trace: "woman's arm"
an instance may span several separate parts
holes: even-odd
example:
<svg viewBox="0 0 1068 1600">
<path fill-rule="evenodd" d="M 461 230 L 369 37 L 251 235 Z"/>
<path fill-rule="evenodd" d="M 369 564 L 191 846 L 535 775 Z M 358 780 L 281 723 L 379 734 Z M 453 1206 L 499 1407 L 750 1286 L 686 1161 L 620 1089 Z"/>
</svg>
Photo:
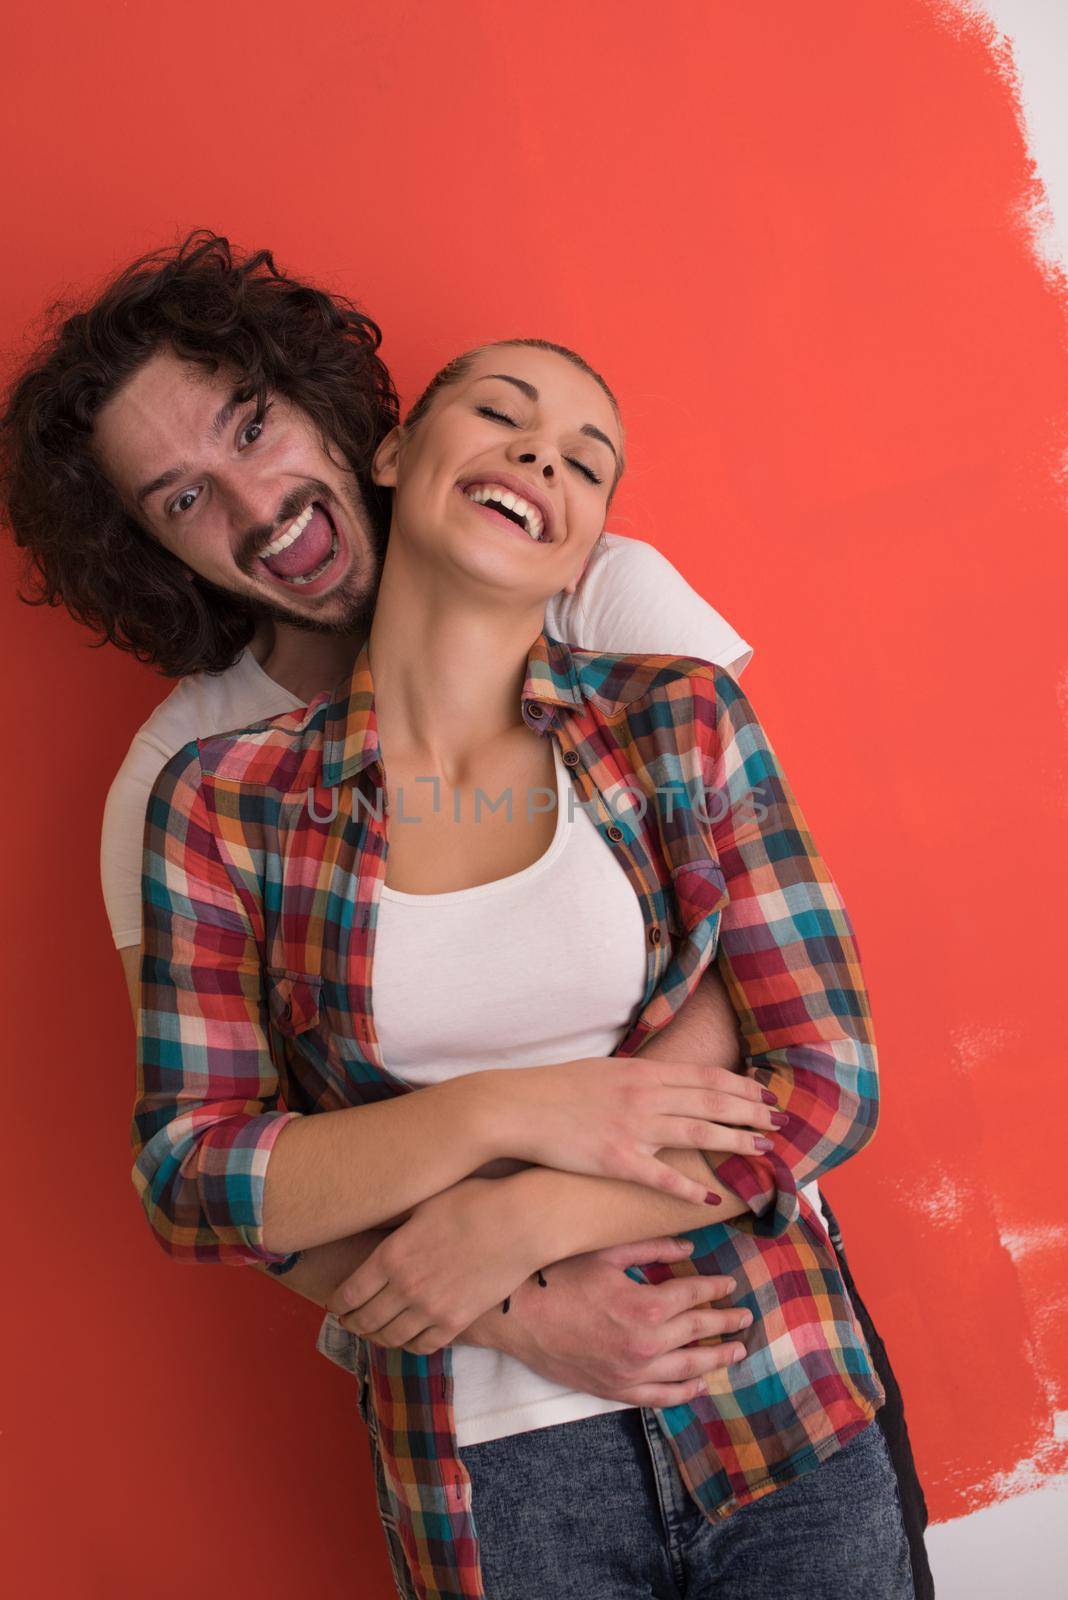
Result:
<svg viewBox="0 0 1068 1600">
<path fill-rule="evenodd" d="M 271 1044 L 255 908 L 232 881 L 217 840 L 196 744 L 178 753 L 161 772 L 150 801 L 144 856 L 144 943 L 138 995 L 138 1080 L 133 1122 L 134 1183 L 160 1244 L 179 1260 L 292 1265 L 295 1252 L 348 1237 L 401 1216 L 504 1155 L 532 1156 L 527 1102 L 536 1103 L 542 1084 L 529 1072 L 472 1073 L 376 1103 L 307 1116 L 279 1107 L 279 1081 Z M 660 1079 L 632 1097 L 607 1143 L 596 1135 L 605 1071 L 614 1082 L 620 1069 L 607 1061 L 573 1075 L 565 1125 L 588 1134 L 578 1171 L 651 1171 L 650 1183 L 676 1195 L 708 1192 L 705 1169 L 696 1181 L 670 1163 L 654 1162 L 645 1129 L 677 1122 L 684 1139 L 725 1149 L 751 1149 L 754 1135 L 743 1130 L 767 1116 L 754 1087 L 725 1074 L 738 1093 L 715 1087 L 737 1129 L 706 1124 L 701 1112 L 716 1070 L 684 1062 L 670 1082 Z M 505 1105 L 497 1081 L 510 1089 Z"/>
<path fill-rule="evenodd" d="M 786 1123 L 769 1134 L 774 1148 L 764 1154 L 697 1154 L 723 1204 L 705 1212 L 630 1185 L 537 1167 L 502 1180 L 501 1202 L 513 1207 L 517 1226 L 533 1229 L 545 1262 L 648 1235 L 723 1222 L 771 1237 L 782 1232 L 798 1215 L 797 1189 L 857 1153 L 874 1134 L 878 1112 L 878 1076 L 869 1005 L 851 922 L 776 757 L 747 699 L 729 674 L 711 667 L 690 677 L 694 698 L 692 733 L 699 745 L 705 786 L 704 806 L 717 854 L 711 857 L 697 816 L 675 810 L 678 825 L 692 831 L 691 869 L 675 872 L 675 889 L 689 898 L 691 917 L 721 916 L 716 962 L 741 1033 L 745 1074 L 774 1093 Z M 678 1017 L 640 1052 L 690 1058 L 690 1051 L 674 1032 L 707 986 L 705 977 Z M 694 1150 L 657 1152 L 685 1172 L 693 1171 Z"/>
<path fill-rule="evenodd" d="M 678 1016 L 639 1053 L 674 1060 L 699 1060 L 731 1069 L 741 1066 L 735 1015 L 717 973 L 710 967 Z M 267 1273 L 265 1263 L 254 1263 L 267 1279 L 324 1308 L 343 1282 L 350 1277 L 392 1230 L 389 1224 L 304 1250 L 296 1264 L 280 1277 Z M 650 1237 L 657 1232 L 656 1217 L 668 1216 L 671 1232 L 693 1225 L 688 1219 L 695 1209 L 639 1186 L 595 1179 L 579 1181 L 598 1186 L 590 1191 L 595 1206 L 604 1208 L 606 1221 L 619 1215 L 619 1191 L 623 1190 L 627 1225 L 646 1219 L 636 1238 Z M 505 1348 L 505 1336 L 514 1331 L 514 1322 L 490 1311 L 467 1330 L 470 1337 L 455 1342 L 476 1342 L 490 1347 Z M 678 1169 L 695 1178 L 707 1179 L 704 1156 L 698 1151 L 662 1152 Z M 471 1176 L 502 1177 L 523 1170 L 543 1170 L 507 1157 L 487 1164 Z M 546 1259 L 547 1263 L 578 1252 L 557 1252 Z M 709 1221 L 702 1206 L 699 1226 Z M 137 973 L 131 962 L 134 985 Z M 736 1197 L 728 1198 L 740 1207 Z"/>
<path fill-rule="evenodd" d="M 749 1212 L 745 1201 L 709 1173 L 710 1153 L 691 1149 L 661 1149 L 657 1156 L 688 1176 L 700 1180 L 720 1199 L 720 1204 L 696 1206 L 637 1184 L 567 1173 L 534 1165 L 515 1175 L 504 1177 L 492 1194 L 493 1211 L 505 1228 L 504 1209 L 515 1215 L 515 1228 L 536 1234 L 535 1254 L 543 1265 L 598 1249 L 639 1240 L 658 1234 L 679 1234 L 737 1218 Z M 718 973 L 710 966 L 678 1015 L 639 1051 L 641 1056 L 667 1060 L 691 1060 L 740 1071 L 742 1066 L 736 1017 Z"/>
<path fill-rule="evenodd" d="M 818 1178 L 857 1153 L 873 1136 L 878 1119 L 879 1086 L 869 1001 L 850 917 L 769 741 L 746 695 L 728 674 L 712 667 L 692 677 L 695 721 L 702 749 L 707 810 L 725 894 L 716 960 L 738 1019 L 749 1078 L 772 1091 L 786 1117 L 768 1153 L 709 1155 L 709 1165 L 719 1183 L 745 1201 L 750 1213 L 735 1224 L 771 1237 L 781 1233 L 798 1215 L 797 1187 Z"/>
<path fill-rule="evenodd" d="M 425 1351 L 456 1340 L 499 1346 L 493 1334 L 503 1323 L 494 1313 L 500 1300 L 537 1268 L 613 1245 L 701 1229 L 747 1211 L 744 1201 L 719 1187 L 721 1203 L 711 1210 L 631 1182 L 566 1173 L 534 1165 L 516 1175 L 486 1183 L 473 1176 L 414 1209 L 411 1219 L 389 1236 L 330 1294 L 328 1304 L 351 1332 L 373 1333 L 379 1342 Z M 718 979 L 708 972 L 675 1021 L 646 1043 L 640 1054 L 658 1059 L 699 1059 L 724 1070 L 735 1052 L 734 1031 Z M 709 1190 L 707 1156 L 696 1149 L 660 1149 L 656 1155 Z M 425 1329 L 414 1345 L 400 1323 Z"/>
<path fill-rule="evenodd" d="M 144 944 L 138 995 L 138 1077 L 133 1119 L 134 1183 L 159 1242 L 177 1260 L 287 1264 L 295 1251 L 356 1235 L 440 1192 L 507 1151 L 479 1074 L 458 1078 L 386 1101 L 308 1117 L 278 1107 L 279 1082 L 272 1054 L 260 951 L 250 912 L 232 882 L 219 851 L 195 743 L 177 754 L 162 771 L 150 799 L 143 870 Z M 405 1162 L 395 1160 L 398 1147 L 409 1153 Z"/>
</svg>

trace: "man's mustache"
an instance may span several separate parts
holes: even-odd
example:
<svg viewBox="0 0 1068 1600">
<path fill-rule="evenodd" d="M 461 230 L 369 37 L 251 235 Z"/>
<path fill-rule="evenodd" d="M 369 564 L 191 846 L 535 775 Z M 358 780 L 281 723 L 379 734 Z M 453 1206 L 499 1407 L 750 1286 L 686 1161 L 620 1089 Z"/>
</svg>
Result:
<svg viewBox="0 0 1068 1600">
<path fill-rule="evenodd" d="M 234 561 L 243 572 L 251 574 L 260 551 L 282 532 L 311 503 L 318 501 L 329 509 L 336 499 L 328 486 L 317 480 L 307 480 L 289 491 L 280 504 L 278 513 L 273 523 L 258 525 L 248 530 L 242 537 Z"/>
</svg>

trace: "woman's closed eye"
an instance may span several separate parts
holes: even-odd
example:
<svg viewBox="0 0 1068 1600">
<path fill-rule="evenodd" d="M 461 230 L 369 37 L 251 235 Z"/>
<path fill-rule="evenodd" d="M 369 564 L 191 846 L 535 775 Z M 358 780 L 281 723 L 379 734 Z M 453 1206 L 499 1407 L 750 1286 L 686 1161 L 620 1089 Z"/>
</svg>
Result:
<svg viewBox="0 0 1068 1600">
<path fill-rule="evenodd" d="M 517 420 L 507 414 L 487 405 L 480 405 L 476 407 L 477 413 L 505 424 L 513 428 L 517 428 L 521 425 Z M 565 457 L 568 462 L 590 482 L 595 485 L 601 484 L 602 480 L 590 467 L 577 458 Z"/>
</svg>

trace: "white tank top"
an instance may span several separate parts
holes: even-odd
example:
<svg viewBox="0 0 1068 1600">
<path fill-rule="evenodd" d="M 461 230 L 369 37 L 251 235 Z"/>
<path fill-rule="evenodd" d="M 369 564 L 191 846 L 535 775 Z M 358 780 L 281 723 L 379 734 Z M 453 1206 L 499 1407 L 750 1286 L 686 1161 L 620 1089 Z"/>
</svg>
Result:
<svg viewBox="0 0 1068 1600">
<path fill-rule="evenodd" d="M 528 868 L 493 882 L 454 892 L 418 896 L 382 887 L 372 972 L 374 1020 L 386 1067 L 403 1081 L 422 1086 L 470 1072 L 610 1055 L 629 1027 L 646 989 L 646 942 L 639 900 L 621 867 L 585 811 L 553 739 L 557 791 L 556 828 L 549 849 Z M 459 1447 L 631 1406 L 561 1387 L 501 1351 L 459 1344 L 452 1349 L 455 1423 Z"/>
</svg>

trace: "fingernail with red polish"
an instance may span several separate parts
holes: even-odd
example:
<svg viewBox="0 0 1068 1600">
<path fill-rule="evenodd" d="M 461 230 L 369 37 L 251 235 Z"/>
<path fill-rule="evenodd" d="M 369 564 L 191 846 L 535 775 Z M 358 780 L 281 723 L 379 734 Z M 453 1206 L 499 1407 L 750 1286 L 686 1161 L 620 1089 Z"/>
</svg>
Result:
<svg viewBox="0 0 1068 1600">
<path fill-rule="evenodd" d="M 766 1088 L 761 1088 L 761 1097 L 764 1103 L 770 1105 L 777 1105 L 777 1098 L 773 1092 Z"/>
<path fill-rule="evenodd" d="M 708 1191 L 704 1202 L 709 1205 L 718 1205 L 722 1203 L 722 1197 L 711 1191 Z"/>
<path fill-rule="evenodd" d="M 762 1136 L 754 1136 L 753 1142 L 756 1150 L 762 1152 L 771 1152 L 774 1148 L 774 1142 L 769 1138 Z"/>
<path fill-rule="evenodd" d="M 786 1126 L 789 1120 L 789 1113 L 778 1111 L 770 1114 L 769 1119 L 773 1126 L 780 1129 Z"/>
</svg>

